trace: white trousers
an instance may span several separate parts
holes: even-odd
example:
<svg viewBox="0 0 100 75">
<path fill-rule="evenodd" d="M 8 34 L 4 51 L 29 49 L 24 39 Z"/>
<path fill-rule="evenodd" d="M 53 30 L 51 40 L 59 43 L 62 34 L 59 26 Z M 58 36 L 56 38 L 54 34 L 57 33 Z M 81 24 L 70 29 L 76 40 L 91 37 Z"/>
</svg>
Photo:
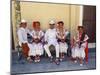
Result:
<svg viewBox="0 0 100 75">
<path fill-rule="evenodd" d="M 50 57 L 52 56 L 50 51 L 49 48 L 50 45 L 54 45 L 55 47 L 56 54 L 56 58 L 59 58 L 59 44 L 54 44 L 56 45 L 52 44 L 45 44 L 44 47 L 45 50 L 49 58 Z"/>
</svg>

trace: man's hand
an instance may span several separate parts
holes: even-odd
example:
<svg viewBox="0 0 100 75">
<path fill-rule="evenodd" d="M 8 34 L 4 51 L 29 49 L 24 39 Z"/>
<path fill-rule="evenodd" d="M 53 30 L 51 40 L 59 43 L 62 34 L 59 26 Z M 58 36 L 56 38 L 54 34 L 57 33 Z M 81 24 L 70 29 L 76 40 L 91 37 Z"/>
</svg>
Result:
<svg viewBox="0 0 100 75">
<path fill-rule="evenodd" d="M 65 40 L 66 39 L 61 39 L 61 43 L 62 41 L 64 44 Z"/>
</svg>

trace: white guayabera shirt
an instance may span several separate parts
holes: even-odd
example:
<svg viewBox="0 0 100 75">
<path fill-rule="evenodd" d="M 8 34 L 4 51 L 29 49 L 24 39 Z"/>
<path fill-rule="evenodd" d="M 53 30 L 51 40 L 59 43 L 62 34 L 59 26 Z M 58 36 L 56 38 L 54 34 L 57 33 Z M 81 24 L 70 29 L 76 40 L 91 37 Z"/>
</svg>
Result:
<svg viewBox="0 0 100 75">
<path fill-rule="evenodd" d="M 51 44 L 56 45 L 57 43 L 57 37 L 56 39 L 57 34 L 56 29 L 48 29 L 45 34 L 45 41 L 49 42 L 47 43 L 51 45 Z"/>
<path fill-rule="evenodd" d="M 27 37 L 28 30 L 22 27 L 20 27 L 17 32 L 19 43 L 20 47 L 22 43 L 27 43 L 28 42 Z"/>
</svg>

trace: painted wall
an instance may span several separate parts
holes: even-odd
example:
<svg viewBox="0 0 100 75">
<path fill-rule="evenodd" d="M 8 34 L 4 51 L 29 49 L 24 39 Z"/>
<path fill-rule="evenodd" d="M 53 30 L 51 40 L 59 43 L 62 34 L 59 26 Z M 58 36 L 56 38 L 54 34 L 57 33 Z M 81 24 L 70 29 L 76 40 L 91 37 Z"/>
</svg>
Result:
<svg viewBox="0 0 100 75">
<path fill-rule="evenodd" d="M 46 3 L 42 3 L 26 2 L 22 2 L 20 3 L 21 9 L 21 18 L 26 20 L 28 23 L 28 27 L 31 28 L 32 28 L 32 22 L 35 21 L 40 21 L 41 25 L 41 27 L 44 31 L 45 30 L 49 27 L 48 22 L 52 19 L 54 19 L 56 22 L 61 20 L 64 21 L 65 27 L 67 29 L 70 31 L 71 31 L 71 36 L 73 36 L 76 32 L 77 25 L 81 24 L 80 23 L 80 6 L 75 5 L 71 5 L 65 4 L 67 5 L 63 4 L 56 4 Z M 14 19 L 15 21 L 13 3 L 12 1 L 12 18 L 13 30 L 14 34 L 15 46 L 17 42 L 16 30 L 16 26 L 19 27 L 17 26 L 19 25 L 15 25 L 15 23 Z"/>
</svg>

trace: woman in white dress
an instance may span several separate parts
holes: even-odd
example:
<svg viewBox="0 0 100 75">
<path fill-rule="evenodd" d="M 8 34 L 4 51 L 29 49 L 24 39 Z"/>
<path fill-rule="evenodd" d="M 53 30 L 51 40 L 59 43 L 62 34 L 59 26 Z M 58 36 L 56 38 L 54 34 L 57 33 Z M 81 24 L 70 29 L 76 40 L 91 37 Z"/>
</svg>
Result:
<svg viewBox="0 0 100 75">
<path fill-rule="evenodd" d="M 72 57 L 77 59 L 77 57 L 80 61 L 80 66 L 83 66 L 83 60 L 85 57 L 85 49 L 87 45 L 87 41 L 89 38 L 87 34 L 85 33 L 84 28 L 83 26 L 78 26 L 78 32 L 76 37 L 74 37 L 74 44 L 72 50 Z M 77 60 L 74 61 L 77 62 Z"/>
<path fill-rule="evenodd" d="M 35 21 L 34 23 L 33 21 L 33 26 L 34 30 L 32 31 L 33 43 L 34 50 L 31 50 L 29 54 L 33 56 L 34 56 L 34 61 L 36 62 L 40 62 L 40 56 L 43 55 L 43 51 L 44 53 L 43 48 L 42 42 L 43 40 L 44 34 L 40 27 L 40 22 L 39 21 Z"/>
<path fill-rule="evenodd" d="M 57 25 L 57 36 L 60 50 L 60 60 L 61 62 L 63 58 L 64 60 L 64 54 L 67 53 L 68 46 L 66 42 L 65 43 L 66 35 L 66 30 L 65 30 L 63 21 L 59 21 Z"/>
</svg>

